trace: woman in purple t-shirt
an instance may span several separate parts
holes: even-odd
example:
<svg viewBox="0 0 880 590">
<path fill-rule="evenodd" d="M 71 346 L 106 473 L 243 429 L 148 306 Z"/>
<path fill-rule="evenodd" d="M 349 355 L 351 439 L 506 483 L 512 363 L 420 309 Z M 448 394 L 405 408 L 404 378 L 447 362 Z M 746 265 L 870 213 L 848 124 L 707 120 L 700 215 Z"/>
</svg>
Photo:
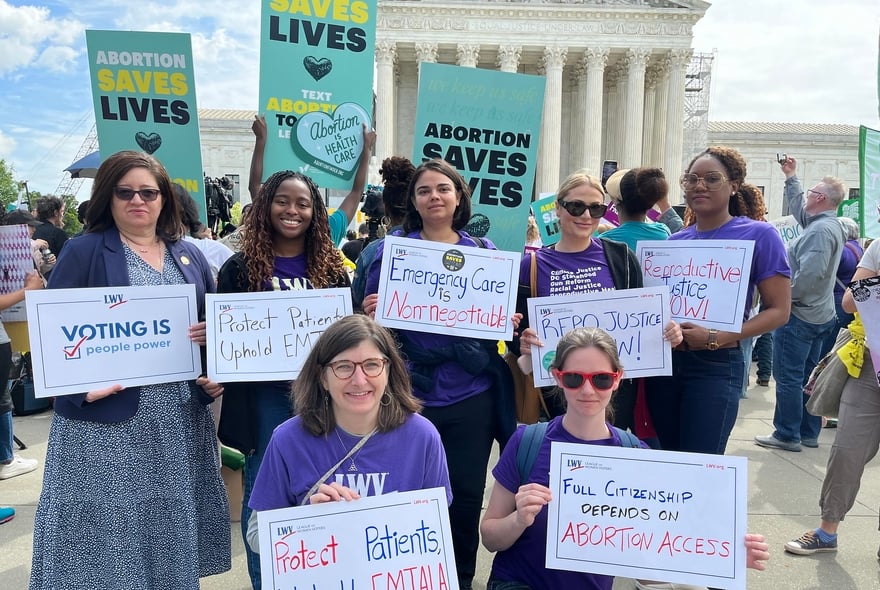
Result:
<svg viewBox="0 0 880 590">
<path fill-rule="evenodd" d="M 240 251 L 227 260 L 219 271 L 217 292 L 231 293 L 339 287 L 346 287 L 350 284 L 340 255 L 331 240 L 327 209 L 315 184 L 309 177 L 290 171 L 282 171 L 271 175 L 263 185 L 245 222 Z M 289 399 L 290 381 L 228 383 L 221 411 L 219 435 L 222 442 L 243 452 L 246 456 L 244 497 L 242 515 L 242 532 L 244 536 L 249 513 L 248 500 L 272 431 L 293 414 Z M 248 549 L 247 554 L 249 571 L 253 587 L 258 590 L 260 585 L 259 557 Z"/>
<path fill-rule="evenodd" d="M 747 316 L 739 333 L 709 329 L 694 322 L 682 322 L 681 327 L 685 341 L 673 351 L 673 375 L 669 377 L 654 377 L 647 382 L 648 406 L 662 449 L 723 455 L 736 419 L 744 375 L 744 360 L 739 340 L 768 333 L 788 321 L 791 301 L 790 272 L 783 243 L 776 229 L 770 224 L 749 218 L 748 184 L 744 190 L 746 163 L 737 150 L 721 146 L 712 146 L 694 158 L 680 180 L 691 215 L 685 215 L 694 223 L 672 236 L 669 240 L 751 240 L 755 242 L 746 300 L 752 302 L 755 287 L 761 295 L 762 310 L 750 320 Z"/>
</svg>

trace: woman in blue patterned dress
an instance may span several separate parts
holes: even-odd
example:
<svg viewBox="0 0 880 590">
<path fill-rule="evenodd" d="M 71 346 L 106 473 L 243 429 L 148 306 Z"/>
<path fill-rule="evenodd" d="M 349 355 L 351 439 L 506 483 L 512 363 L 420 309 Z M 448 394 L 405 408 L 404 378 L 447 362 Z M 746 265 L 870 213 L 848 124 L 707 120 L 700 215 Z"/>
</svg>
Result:
<svg viewBox="0 0 880 590">
<path fill-rule="evenodd" d="M 199 589 L 199 578 L 230 569 L 230 532 L 227 500 L 221 479 L 212 418 L 207 406 L 223 391 L 220 385 L 202 377 L 196 380 L 123 388 L 117 385 L 81 394 L 57 397 L 49 439 L 43 487 L 35 518 L 31 589 Z M 179 206 L 166 171 L 156 159 L 142 152 L 124 151 L 110 156 L 97 171 L 87 215 L 88 232 L 68 242 L 54 269 L 48 288 L 166 285 L 192 283 L 196 288 L 199 316 L 203 316 L 204 294 L 215 290 L 209 266 L 199 250 L 183 240 Z M 203 344 L 205 333 L 204 321 L 190 328 L 190 338 Z"/>
</svg>

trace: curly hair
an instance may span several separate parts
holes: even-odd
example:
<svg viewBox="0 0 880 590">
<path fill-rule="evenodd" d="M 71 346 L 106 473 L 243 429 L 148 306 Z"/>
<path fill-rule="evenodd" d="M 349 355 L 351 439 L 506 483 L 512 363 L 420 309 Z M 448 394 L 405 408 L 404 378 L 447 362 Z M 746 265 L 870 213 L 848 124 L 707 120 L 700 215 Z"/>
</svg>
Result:
<svg viewBox="0 0 880 590">
<path fill-rule="evenodd" d="M 390 221 L 390 225 L 401 225 L 406 213 L 406 204 L 408 197 L 408 188 L 416 168 L 408 158 L 397 156 L 393 156 L 383 160 L 379 172 L 383 180 L 384 187 L 382 197 L 385 213 Z"/>
<path fill-rule="evenodd" d="M 451 180 L 457 194 L 460 198 L 454 213 L 451 225 L 453 230 L 458 231 L 464 228 L 469 222 L 471 215 L 471 200 L 472 192 L 468 183 L 452 165 L 441 159 L 434 159 L 422 163 L 415 169 L 407 190 L 408 198 L 406 202 L 406 211 L 403 225 L 404 231 L 408 233 L 422 229 L 423 223 L 420 215 L 415 207 L 415 195 L 416 185 L 421 175 L 427 171 L 438 172 Z"/>
<path fill-rule="evenodd" d="M 736 192 L 732 194 L 728 204 L 728 210 L 731 216 L 747 216 L 753 219 L 764 220 L 764 209 L 762 205 L 760 218 L 752 217 L 751 213 L 757 212 L 757 208 L 748 201 L 753 198 L 753 194 L 747 194 L 744 190 L 747 167 L 746 161 L 736 149 L 725 146 L 711 146 L 694 157 L 687 168 L 688 173 L 699 158 L 712 157 L 718 161 L 725 170 L 728 181 L 739 184 Z M 689 226 L 696 223 L 696 215 L 688 206 L 685 212 L 684 225 Z M 745 189 L 751 193 L 752 189 Z M 760 201 L 763 205 L 763 197 Z"/>
<path fill-rule="evenodd" d="M 324 288 L 337 285 L 346 277 L 342 259 L 330 238 L 329 215 L 318 188 L 310 177 L 288 170 L 278 172 L 269 177 L 262 186 L 244 223 L 241 241 L 241 251 L 244 258 L 249 281 L 248 290 L 252 292 L 261 291 L 263 283 L 271 278 L 274 265 L 275 254 L 273 248 L 274 230 L 272 226 L 270 213 L 273 199 L 282 182 L 289 179 L 299 180 L 305 184 L 311 196 L 313 208 L 311 221 L 306 231 L 304 244 L 307 277 L 315 288 Z"/>
</svg>

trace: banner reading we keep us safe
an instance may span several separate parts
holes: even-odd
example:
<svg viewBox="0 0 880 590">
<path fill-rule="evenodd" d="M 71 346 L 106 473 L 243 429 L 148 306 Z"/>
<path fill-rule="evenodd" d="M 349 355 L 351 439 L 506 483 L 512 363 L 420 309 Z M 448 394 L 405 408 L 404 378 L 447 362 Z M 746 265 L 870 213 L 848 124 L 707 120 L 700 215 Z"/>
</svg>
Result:
<svg viewBox="0 0 880 590">
<path fill-rule="evenodd" d="M 376 16 L 376 0 L 262 0 L 260 47 L 259 111 L 266 119 L 268 136 L 264 154 L 264 179 L 278 170 L 297 170 L 309 176 L 322 188 L 350 189 L 361 156 L 363 141 L 363 124 L 371 128 Z"/>
<path fill-rule="evenodd" d="M 191 39 L 189 33 L 87 30 L 86 35 L 96 127 L 103 159 L 121 150 L 143 151 L 154 156 L 165 166 L 173 182 L 181 184 L 198 203 L 202 220 L 207 220 Z"/>
</svg>

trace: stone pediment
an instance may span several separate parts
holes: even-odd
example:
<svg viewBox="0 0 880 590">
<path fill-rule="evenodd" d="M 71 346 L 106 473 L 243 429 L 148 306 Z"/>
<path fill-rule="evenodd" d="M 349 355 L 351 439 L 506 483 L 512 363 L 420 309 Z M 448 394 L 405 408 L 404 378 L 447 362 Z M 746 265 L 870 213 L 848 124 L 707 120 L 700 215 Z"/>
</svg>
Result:
<svg viewBox="0 0 880 590">
<path fill-rule="evenodd" d="M 663 0 L 482 0 L 488 3 L 511 4 L 545 4 L 576 5 L 611 6 L 630 6 L 635 7 L 697 10 L 706 11 L 711 4 L 702 0 L 681 0 L 677 1 Z M 473 4 L 473 0 L 458 0 L 458 2 L 465 2 Z M 445 3 L 456 3 L 456 0 L 448 1 Z"/>
</svg>

